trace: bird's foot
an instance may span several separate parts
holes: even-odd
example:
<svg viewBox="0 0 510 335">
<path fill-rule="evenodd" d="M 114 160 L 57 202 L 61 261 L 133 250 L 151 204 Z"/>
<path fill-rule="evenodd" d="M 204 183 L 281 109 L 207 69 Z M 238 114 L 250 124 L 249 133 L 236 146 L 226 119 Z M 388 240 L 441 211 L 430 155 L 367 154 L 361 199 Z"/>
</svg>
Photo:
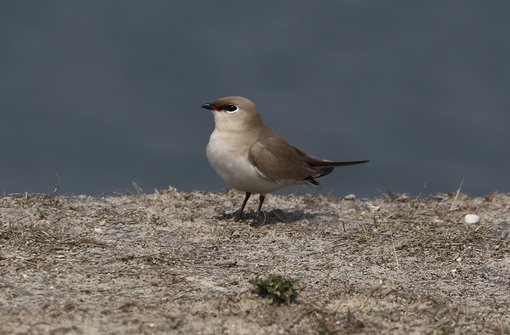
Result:
<svg viewBox="0 0 510 335">
<path fill-rule="evenodd" d="M 236 221 L 241 221 L 243 218 L 243 212 L 242 210 L 238 210 L 236 211 L 231 214 L 230 214 L 232 218 Z"/>
</svg>

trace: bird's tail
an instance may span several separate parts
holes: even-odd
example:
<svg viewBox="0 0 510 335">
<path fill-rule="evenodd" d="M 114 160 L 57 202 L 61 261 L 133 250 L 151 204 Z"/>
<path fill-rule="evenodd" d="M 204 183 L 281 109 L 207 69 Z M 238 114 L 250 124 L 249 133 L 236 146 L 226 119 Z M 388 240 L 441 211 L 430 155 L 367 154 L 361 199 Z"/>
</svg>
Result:
<svg viewBox="0 0 510 335">
<path fill-rule="evenodd" d="M 308 154 L 295 147 L 293 147 L 304 163 L 305 163 L 310 167 L 320 173 L 318 175 L 305 178 L 305 180 L 311 184 L 318 186 L 320 184 L 313 178 L 318 178 L 326 175 L 332 172 L 335 167 L 354 165 L 365 163 L 370 161 L 368 160 L 351 161 L 337 162 L 324 160 L 314 156 Z"/>
<path fill-rule="evenodd" d="M 341 162 L 333 162 L 321 160 L 314 160 L 313 162 L 309 162 L 309 164 L 312 168 L 316 168 L 320 173 L 319 175 L 312 177 L 307 178 L 307 181 L 312 184 L 317 186 L 320 184 L 313 178 L 319 178 L 323 176 L 327 175 L 333 171 L 335 167 L 344 166 L 355 165 L 365 163 L 370 161 L 368 160 L 355 161 Z"/>
<path fill-rule="evenodd" d="M 339 162 L 335 162 L 323 160 L 316 160 L 308 163 L 312 167 L 316 167 L 320 168 L 322 167 L 329 168 L 327 167 L 332 168 L 336 167 L 343 166 L 355 165 L 365 163 L 370 161 L 368 160 L 353 161 Z"/>
</svg>

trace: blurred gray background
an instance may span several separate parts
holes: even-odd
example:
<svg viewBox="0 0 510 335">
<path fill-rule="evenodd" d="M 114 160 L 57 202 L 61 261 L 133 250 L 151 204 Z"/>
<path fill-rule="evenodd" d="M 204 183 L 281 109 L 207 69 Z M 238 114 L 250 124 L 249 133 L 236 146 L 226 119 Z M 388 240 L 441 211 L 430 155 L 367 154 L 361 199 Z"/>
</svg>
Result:
<svg viewBox="0 0 510 335">
<path fill-rule="evenodd" d="M 204 150 L 214 125 L 211 113 L 199 105 L 225 95 L 245 95 L 257 104 L 267 124 L 301 149 L 330 160 L 371 159 L 368 165 L 342 168 L 321 180 L 322 188 L 291 187 L 287 192 L 310 192 L 339 195 L 350 193 L 366 196 L 379 195 L 382 182 L 395 192 L 418 194 L 455 191 L 464 179 L 462 190 L 475 196 L 495 191 L 510 191 L 509 165 L 510 79 L 510 2 L 468 0 L 446 1 L 385 1 L 371 0 L 289 1 L 80 1 L 0 1 L 0 193 L 53 192 L 58 174 L 59 193 L 92 194 L 133 191 L 132 180 L 146 192 L 171 186 L 184 190 L 222 190 L 227 187 L 209 166 Z"/>
</svg>

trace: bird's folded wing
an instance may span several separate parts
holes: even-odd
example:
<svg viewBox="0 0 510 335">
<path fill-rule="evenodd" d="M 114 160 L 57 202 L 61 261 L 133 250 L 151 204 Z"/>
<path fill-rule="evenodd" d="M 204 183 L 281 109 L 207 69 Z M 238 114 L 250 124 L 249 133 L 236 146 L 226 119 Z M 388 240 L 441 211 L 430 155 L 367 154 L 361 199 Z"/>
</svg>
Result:
<svg viewBox="0 0 510 335">
<path fill-rule="evenodd" d="M 277 181 L 297 181 L 320 175 L 320 171 L 312 168 L 304 161 L 296 149 L 279 136 L 274 135 L 272 136 L 263 137 L 253 144 L 249 151 L 248 156 L 249 160 L 257 169 L 261 175 L 265 178 Z"/>
</svg>

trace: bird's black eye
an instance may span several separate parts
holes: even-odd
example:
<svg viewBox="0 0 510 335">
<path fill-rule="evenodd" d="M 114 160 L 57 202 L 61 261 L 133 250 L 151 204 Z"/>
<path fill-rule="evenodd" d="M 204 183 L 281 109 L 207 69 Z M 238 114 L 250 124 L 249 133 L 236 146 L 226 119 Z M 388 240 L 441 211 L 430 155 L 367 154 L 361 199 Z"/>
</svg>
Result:
<svg viewBox="0 0 510 335">
<path fill-rule="evenodd" d="M 235 112 L 239 109 L 238 108 L 237 106 L 233 104 L 230 104 L 226 106 L 225 109 L 226 111 L 231 112 Z"/>
</svg>

